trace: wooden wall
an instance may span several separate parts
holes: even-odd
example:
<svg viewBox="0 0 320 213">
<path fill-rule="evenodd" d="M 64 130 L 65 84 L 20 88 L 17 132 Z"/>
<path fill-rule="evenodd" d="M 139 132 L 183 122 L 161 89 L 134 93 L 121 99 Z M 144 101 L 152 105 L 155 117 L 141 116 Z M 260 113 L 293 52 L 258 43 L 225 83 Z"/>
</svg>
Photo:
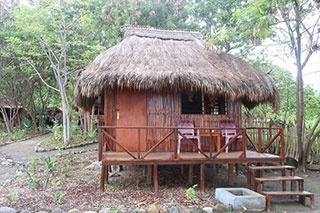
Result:
<svg viewBox="0 0 320 213">
<path fill-rule="evenodd" d="M 234 103 L 230 102 L 228 104 L 228 115 L 222 115 L 181 114 L 181 97 L 180 92 L 168 91 L 170 92 L 139 91 L 141 92 L 129 90 L 105 90 L 104 95 L 104 121 L 106 126 L 152 126 L 175 127 L 179 120 L 186 119 L 193 120 L 196 127 L 219 127 L 219 120 L 234 120 L 238 128 L 241 127 L 241 103 L 239 102 Z M 108 132 L 131 151 L 137 151 L 137 130 L 109 130 Z M 149 130 L 147 131 L 141 131 L 141 146 L 142 150 L 149 149 L 168 133 L 171 130 Z M 175 145 L 177 139 L 175 135 L 173 135 L 157 148 L 157 151 L 174 151 Z M 117 146 L 116 146 L 110 141 L 113 147 L 113 150 L 120 151 L 124 151 Z"/>
<path fill-rule="evenodd" d="M 241 103 L 239 102 L 234 103 L 230 102 L 228 104 L 228 115 L 214 115 L 192 114 L 181 114 L 181 97 L 179 92 L 155 92 L 147 91 L 147 122 L 148 126 L 162 126 L 175 127 L 179 120 L 187 119 L 195 121 L 195 127 L 219 127 L 219 120 L 234 120 L 237 127 L 241 127 Z M 147 148 L 151 147 L 169 132 L 169 130 L 164 130 L 160 131 L 150 130 L 147 134 Z M 159 151 L 173 151 L 174 147 L 174 144 L 177 139 L 174 137 L 170 137 L 164 144 L 157 149 Z"/>
</svg>

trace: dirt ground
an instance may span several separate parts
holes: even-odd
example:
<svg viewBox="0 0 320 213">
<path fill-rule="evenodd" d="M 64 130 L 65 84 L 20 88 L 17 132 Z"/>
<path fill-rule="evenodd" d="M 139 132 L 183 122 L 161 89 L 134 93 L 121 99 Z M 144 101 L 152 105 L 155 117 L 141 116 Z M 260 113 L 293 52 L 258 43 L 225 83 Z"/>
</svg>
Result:
<svg viewBox="0 0 320 213">
<path fill-rule="evenodd" d="M 246 187 L 246 171 L 242 165 L 239 176 L 234 175 L 234 183 L 230 186 L 228 185 L 227 170 L 227 166 L 222 164 L 218 174 L 213 166 L 207 166 L 205 171 L 206 175 L 206 193 L 200 194 L 198 186 L 195 190 L 195 200 L 189 197 L 185 194 L 189 187 L 187 183 L 187 175 L 181 175 L 180 166 L 159 166 L 159 181 L 160 189 L 159 193 L 154 193 L 152 185 L 146 184 L 146 179 L 143 175 L 143 167 L 129 167 L 119 172 L 120 176 L 110 177 L 110 182 L 106 186 L 106 192 L 103 193 L 99 192 L 100 164 L 97 161 L 97 151 L 88 151 L 81 154 L 71 154 L 74 153 L 79 153 L 79 150 L 75 151 L 60 153 L 58 151 L 50 153 L 53 164 L 51 173 L 45 166 L 47 164 L 42 160 L 37 160 L 34 164 L 27 167 L 22 166 L 25 162 L 37 157 L 43 157 L 44 153 L 35 155 L 23 151 L 24 144 L 19 144 L 19 146 L 2 148 L 0 146 L 0 158 L 6 160 L 6 164 L 1 164 L 0 171 L 2 182 L 0 188 L 0 206 L 10 206 L 20 211 L 26 209 L 28 209 L 34 212 L 43 210 L 48 211 L 58 207 L 66 211 L 75 208 L 84 211 L 92 210 L 97 211 L 104 207 L 115 209 L 122 205 L 121 211 L 125 212 L 129 212 L 137 208 L 142 208 L 146 209 L 152 204 L 156 204 L 159 208 L 175 206 L 180 207 L 182 206 L 189 207 L 196 205 L 204 207 L 214 206 L 217 202 L 214 198 L 214 192 L 216 187 Z M 320 198 L 320 173 L 309 171 L 305 173 L 297 171 L 297 175 L 305 178 L 305 190 L 315 193 L 315 199 L 316 209 L 312 211 L 309 207 L 305 207 L 292 198 L 272 198 L 272 212 L 320 212 L 320 208 L 319 204 Z M 194 184 L 199 183 L 199 166 L 194 166 Z M 280 184 L 268 184 L 265 189 L 272 190 L 281 190 Z M 15 174 L 16 170 L 22 170 L 16 179 L 11 179 L 12 175 Z M 30 186 L 31 180 L 35 182 L 39 181 L 35 188 Z M 18 154 L 9 153 L 15 149 L 22 149 L 22 152 L 15 150 Z M 17 156 L 30 155 L 23 160 Z M 265 174 L 266 176 L 273 175 L 277 173 L 270 172 Z M 45 188 L 46 178 L 48 177 L 47 185 Z M 25 171 L 29 172 L 31 177 L 27 175 Z M 184 171 L 187 173 L 187 166 Z M 15 161 L 19 159 L 19 164 Z"/>
</svg>

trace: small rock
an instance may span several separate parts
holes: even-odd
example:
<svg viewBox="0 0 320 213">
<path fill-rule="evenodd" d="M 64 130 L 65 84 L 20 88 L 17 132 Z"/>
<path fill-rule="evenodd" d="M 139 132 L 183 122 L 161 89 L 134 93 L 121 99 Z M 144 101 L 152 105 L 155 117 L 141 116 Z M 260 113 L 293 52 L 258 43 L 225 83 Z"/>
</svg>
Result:
<svg viewBox="0 0 320 213">
<path fill-rule="evenodd" d="M 133 213 L 146 213 L 148 212 L 144 209 L 137 209 L 133 210 Z"/>
<path fill-rule="evenodd" d="M 9 207 L 0 207 L 0 213 L 15 213 L 18 212 L 14 209 Z"/>
<path fill-rule="evenodd" d="M 19 213 L 33 213 L 31 211 L 27 210 L 23 210 Z"/>
<path fill-rule="evenodd" d="M 168 210 L 168 213 L 179 213 L 179 209 L 177 207 L 173 206 L 172 208 L 171 206 Z"/>
<path fill-rule="evenodd" d="M 81 211 L 77 209 L 72 209 L 67 212 L 69 213 L 81 213 Z"/>
<path fill-rule="evenodd" d="M 101 168 L 100 164 L 102 164 L 98 161 L 96 161 L 92 163 L 88 166 L 84 168 L 86 169 L 89 170 L 100 170 L 100 166 Z"/>
<path fill-rule="evenodd" d="M 111 209 L 109 208 L 104 208 L 100 210 L 99 213 L 109 213 Z"/>
<path fill-rule="evenodd" d="M 63 210 L 59 208 L 55 208 L 52 212 L 53 213 L 64 213 L 64 210 Z"/>
<path fill-rule="evenodd" d="M 190 209 L 189 209 L 185 207 L 181 207 L 180 209 L 180 213 L 190 213 L 191 212 Z"/>
<path fill-rule="evenodd" d="M 164 208 L 160 210 L 159 213 L 168 213 L 168 209 L 166 208 Z"/>
<path fill-rule="evenodd" d="M 215 205 L 212 209 L 213 211 L 218 212 L 226 212 L 227 211 L 227 207 L 225 205 L 221 204 L 219 204 Z"/>
<path fill-rule="evenodd" d="M 205 213 L 212 213 L 213 211 L 211 207 L 206 207 L 202 209 L 202 212 Z"/>
<path fill-rule="evenodd" d="M 202 213 L 202 210 L 200 206 L 193 206 L 190 212 L 191 213 Z"/>
<path fill-rule="evenodd" d="M 149 213 L 158 213 L 159 211 L 159 210 L 156 205 L 153 204 L 149 207 L 148 212 Z"/>
<path fill-rule="evenodd" d="M 40 211 L 37 213 L 48 213 L 45 211 Z"/>
<path fill-rule="evenodd" d="M 86 212 L 82 212 L 85 213 L 98 213 L 95 211 L 84 211 Z"/>
</svg>

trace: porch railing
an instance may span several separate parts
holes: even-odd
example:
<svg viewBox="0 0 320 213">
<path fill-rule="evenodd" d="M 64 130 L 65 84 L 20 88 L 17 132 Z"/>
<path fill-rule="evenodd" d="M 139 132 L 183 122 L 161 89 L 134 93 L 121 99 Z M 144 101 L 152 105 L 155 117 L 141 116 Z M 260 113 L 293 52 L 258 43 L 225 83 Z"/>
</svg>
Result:
<svg viewBox="0 0 320 213">
<path fill-rule="evenodd" d="M 280 151 L 279 155 L 280 157 L 284 157 L 285 155 L 285 146 L 284 142 L 283 129 L 281 128 L 268 128 L 252 127 L 248 127 L 250 128 L 246 128 L 246 132 L 245 135 L 247 140 L 254 150 L 259 153 L 265 153 L 267 149 L 279 139 L 280 145 Z M 249 136 L 248 131 L 252 131 L 252 130 L 257 132 L 257 143 L 254 143 L 254 140 Z M 270 134 L 268 139 L 264 141 L 262 139 L 263 134 L 261 133 L 264 131 L 268 131 L 270 132 L 275 131 L 275 134 Z"/>
<path fill-rule="evenodd" d="M 120 147 L 134 160 L 142 160 L 146 158 L 149 154 L 155 151 L 155 149 L 165 142 L 172 134 L 175 138 L 171 159 L 174 160 L 180 159 L 177 152 L 178 142 L 178 134 L 188 143 L 195 147 L 196 151 L 200 153 L 204 157 L 208 160 L 214 160 L 224 151 L 238 140 L 241 139 L 241 152 L 242 150 L 241 158 L 246 158 L 246 138 L 248 138 L 245 128 L 212 128 L 196 127 L 192 128 L 170 127 L 162 127 L 140 126 L 99 126 L 99 160 L 102 160 L 103 154 L 103 150 L 107 151 L 106 149 L 113 151 L 112 146 L 108 141 L 111 141 Z M 136 152 L 131 151 L 109 133 L 107 132 L 110 130 L 115 130 L 118 129 L 128 129 L 137 131 L 137 136 L 138 146 Z M 209 155 L 201 149 L 187 137 L 178 130 L 180 129 L 190 129 L 204 131 L 209 132 Z M 141 141 L 140 137 L 141 133 L 141 130 L 156 130 L 168 130 L 167 134 L 159 140 L 152 147 L 147 150 L 142 152 L 141 147 Z M 212 144 L 212 136 L 213 132 L 220 132 L 223 130 L 236 130 L 237 134 L 226 144 L 219 150 L 216 152 L 214 152 Z M 104 140 L 105 136 L 108 140 Z M 137 154 L 135 157 L 135 152 Z"/>
</svg>

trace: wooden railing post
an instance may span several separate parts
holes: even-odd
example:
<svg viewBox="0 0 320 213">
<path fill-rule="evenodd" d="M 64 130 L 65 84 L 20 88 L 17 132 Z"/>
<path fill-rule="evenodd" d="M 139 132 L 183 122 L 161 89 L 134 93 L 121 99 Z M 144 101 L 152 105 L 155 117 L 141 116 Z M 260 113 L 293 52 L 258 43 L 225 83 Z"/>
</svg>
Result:
<svg viewBox="0 0 320 213">
<path fill-rule="evenodd" d="M 261 133 L 261 129 L 258 129 L 258 149 L 259 153 L 261 153 L 262 141 Z"/>
<path fill-rule="evenodd" d="M 141 147 L 140 142 L 140 128 L 138 128 L 138 159 L 140 159 L 140 147 L 141 149 L 140 145 Z"/>
<path fill-rule="evenodd" d="M 242 144 L 243 158 L 246 158 L 246 130 L 245 128 L 242 132 Z"/>
<path fill-rule="evenodd" d="M 212 131 L 213 130 L 209 129 L 210 132 L 209 137 L 209 144 L 210 158 L 212 158 L 212 150 L 213 152 L 212 148 L 213 150 L 212 141 Z M 201 137 L 200 140 L 201 142 Z M 214 144 L 214 141 L 213 142 Z"/>
<path fill-rule="evenodd" d="M 285 146 L 284 142 L 283 129 L 280 129 L 280 140 L 281 148 L 280 157 L 284 157 L 285 155 Z"/>
<path fill-rule="evenodd" d="M 102 160 L 102 156 L 103 144 L 103 138 L 101 128 L 98 129 L 99 136 L 99 140 L 98 143 L 99 141 L 99 145 L 98 160 L 101 161 Z"/>
<path fill-rule="evenodd" d="M 175 137 L 174 148 L 174 159 L 177 159 L 177 154 L 178 140 L 178 129 L 175 129 L 174 132 Z"/>
</svg>

